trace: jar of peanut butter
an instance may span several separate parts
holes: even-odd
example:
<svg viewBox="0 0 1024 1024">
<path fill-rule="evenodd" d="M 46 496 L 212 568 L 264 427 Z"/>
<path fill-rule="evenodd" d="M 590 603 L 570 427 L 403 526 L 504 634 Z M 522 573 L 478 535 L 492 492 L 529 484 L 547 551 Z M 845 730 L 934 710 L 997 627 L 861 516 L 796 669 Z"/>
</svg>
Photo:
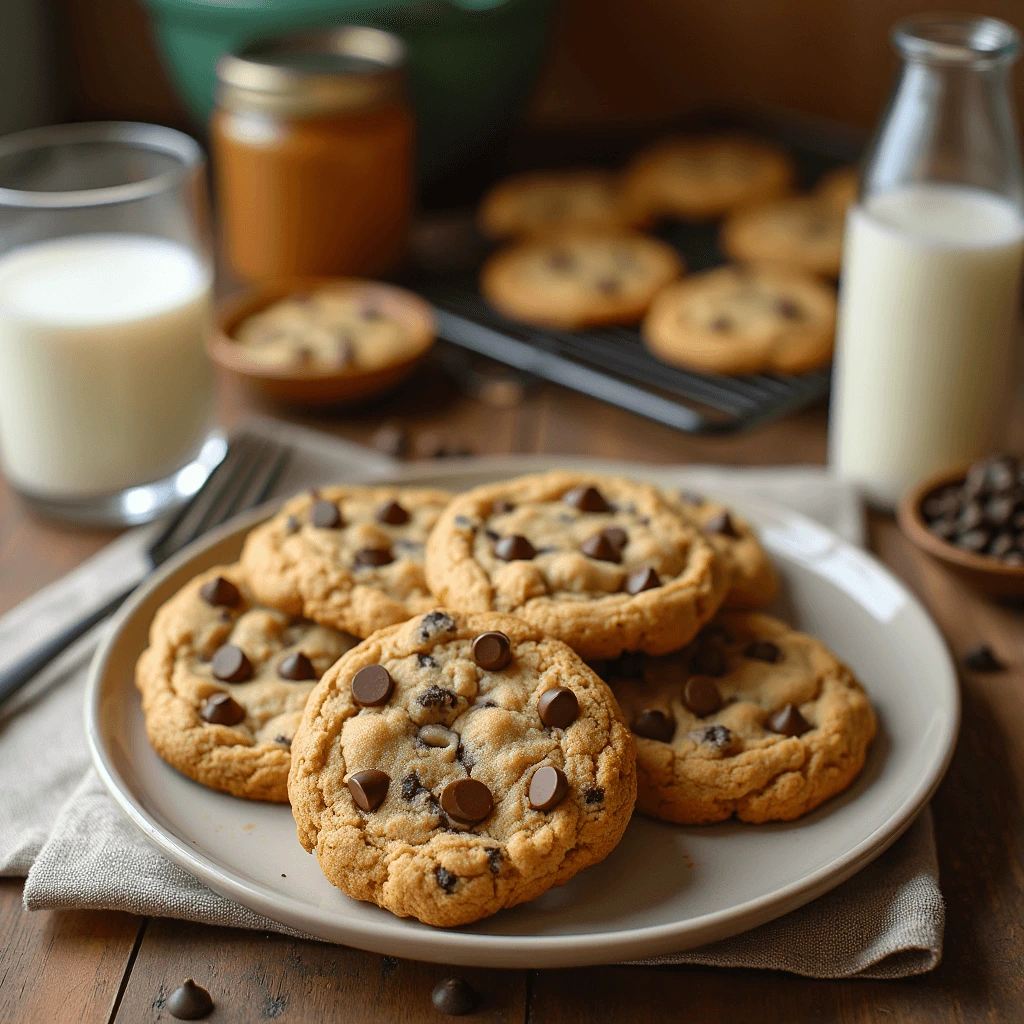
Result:
<svg viewBox="0 0 1024 1024">
<path fill-rule="evenodd" d="M 374 28 L 345 27 L 328 31 L 290 35 L 250 46 L 219 61 L 217 104 L 211 119 L 211 141 L 224 257 L 236 274 L 254 282 L 289 276 L 379 276 L 396 267 L 405 252 L 411 212 L 414 174 L 414 121 L 405 90 L 405 47 L 397 37 Z"/>
</svg>

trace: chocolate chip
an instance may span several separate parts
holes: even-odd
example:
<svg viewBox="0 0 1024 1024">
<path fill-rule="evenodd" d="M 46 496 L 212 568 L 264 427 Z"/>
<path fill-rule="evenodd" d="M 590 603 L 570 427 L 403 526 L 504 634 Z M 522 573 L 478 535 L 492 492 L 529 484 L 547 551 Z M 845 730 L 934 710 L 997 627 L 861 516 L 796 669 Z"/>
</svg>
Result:
<svg viewBox="0 0 1024 1024">
<path fill-rule="evenodd" d="M 991 538 L 991 534 L 988 530 L 980 529 L 976 529 L 963 534 L 956 538 L 955 544 L 962 549 L 976 553 L 980 553 L 989 545 Z"/>
<path fill-rule="evenodd" d="M 595 787 L 586 790 L 584 794 L 584 800 L 586 805 L 591 805 L 603 803 L 605 795 L 605 790 L 601 787 Z"/>
<path fill-rule="evenodd" d="M 417 656 L 417 664 L 420 669 L 434 668 L 438 667 L 436 660 L 431 656 L 426 654 L 418 653 Z"/>
<path fill-rule="evenodd" d="M 214 677 L 224 682 L 239 683 L 249 680 L 253 675 L 253 667 L 247 656 L 239 647 L 229 644 L 224 644 L 215 652 L 211 661 L 211 670 Z"/>
<path fill-rule="evenodd" d="M 503 862 L 502 850 L 498 847 L 485 847 L 485 853 L 487 854 L 489 862 L 489 869 L 492 874 L 499 874 L 501 870 Z"/>
<path fill-rule="evenodd" d="M 494 554 L 503 561 L 530 560 L 538 553 L 528 539 L 518 534 L 500 538 L 494 545 Z"/>
<path fill-rule="evenodd" d="M 394 681 L 386 668 L 378 664 L 365 666 L 357 671 L 353 677 L 351 684 L 351 691 L 354 701 L 364 707 L 374 707 L 386 704 L 392 695 L 394 688 Z"/>
<path fill-rule="evenodd" d="M 731 330 L 733 326 L 732 320 L 725 316 L 719 316 L 712 320 L 708 325 L 710 330 L 714 332 L 726 332 Z"/>
<path fill-rule="evenodd" d="M 300 651 L 287 655 L 279 664 L 277 671 L 278 676 L 284 679 L 292 681 L 303 681 L 320 678 L 309 657 Z"/>
<path fill-rule="evenodd" d="M 579 705 L 577 697 L 573 691 L 565 687 L 554 687 L 545 691 L 540 697 L 537 704 L 539 716 L 544 725 L 565 729 L 575 721 L 579 714 Z"/>
<path fill-rule="evenodd" d="M 984 673 L 1002 671 L 1006 667 L 996 656 L 989 645 L 985 643 L 978 643 L 967 650 L 964 655 L 963 660 L 965 667 L 972 671 Z"/>
<path fill-rule="evenodd" d="M 942 517 L 931 522 L 928 525 L 929 530 L 937 536 L 944 540 L 952 540 L 958 532 L 958 527 L 957 523 L 954 519 L 947 517 Z"/>
<path fill-rule="evenodd" d="M 488 816 L 493 810 L 493 797 L 488 787 L 478 780 L 468 778 L 458 780 L 445 786 L 440 795 L 440 804 L 445 813 L 454 820 L 462 824 L 469 825 L 475 824 Z"/>
<path fill-rule="evenodd" d="M 984 506 L 978 501 L 971 501 L 962 509 L 958 517 L 958 522 L 960 529 L 966 531 L 973 530 L 981 526 L 985 521 L 985 513 Z"/>
<path fill-rule="evenodd" d="M 569 783 L 564 773 L 558 768 L 551 766 L 542 766 L 534 772 L 529 785 L 529 802 L 532 809 L 543 811 L 549 811 L 555 808 L 565 797 L 569 791 Z"/>
<path fill-rule="evenodd" d="M 649 565 L 629 573 L 626 577 L 623 586 L 626 592 L 632 595 L 636 595 L 644 591 L 657 588 L 661 586 L 660 578 L 655 570 Z"/>
<path fill-rule="evenodd" d="M 696 647 L 691 656 L 691 671 L 697 674 L 717 677 L 721 677 L 726 672 L 726 663 L 722 652 L 709 644 L 703 644 Z"/>
<path fill-rule="evenodd" d="M 616 563 L 620 563 L 622 558 L 622 549 L 610 541 L 603 531 L 583 541 L 579 549 L 589 557 L 598 560 Z"/>
<path fill-rule="evenodd" d="M 799 305 L 790 299 L 782 297 L 776 300 L 774 304 L 774 308 L 777 314 L 783 318 L 789 320 L 798 320 L 803 319 L 803 313 Z"/>
<path fill-rule="evenodd" d="M 436 610 L 423 615 L 418 632 L 418 638 L 420 642 L 426 642 L 445 633 L 454 632 L 457 627 L 454 619 L 445 612 Z"/>
<path fill-rule="evenodd" d="M 997 456 L 991 458 L 984 463 L 986 480 L 993 491 L 1002 492 L 1010 489 L 1016 484 L 1017 468 L 1016 460 L 1007 456 Z"/>
<path fill-rule="evenodd" d="M 417 701 L 424 708 L 443 706 L 447 704 L 452 708 L 456 707 L 459 698 L 452 690 L 440 687 L 432 683 L 429 688 L 418 696 Z"/>
<path fill-rule="evenodd" d="M 274 742 L 286 747 L 291 747 L 292 743 L 292 739 L 283 734 L 279 734 L 274 737 Z"/>
<path fill-rule="evenodd" d="M 587 485 L 580 485 L 565 493 L 562 500 L 566 503 L 580 511 L 601 513 L 610 511 L 611 507 L 600 492 L 595 487 Z"/>
<path fill-rule="evenodd" d="M 440 866 L 435 869 L 435 877 L 439 885 L 445 892 L 450 894 L 455 888 L 457 881 L 457 876 L 451 872 Z"/>
<path fill-rule="evenodd" d="M 409 522 L 410 516 L 406 509 L 397 501 L 391 500 L 379 507 L 375 512 L 375 517 L 378 522 L 394 525 L 401 525 Z"/>
<path fill-rule="evenodd" d="M 1018 550 L 1012 550 L 1004 556 L 1002 560 L 1005 565 L 1012 566 L 1019 566 L 1024 565 L 1024 554 Z"/>
<path fill-rule="evenodd" d="M 634 720 L 631 726 L 631 731 L 638 736 L 667 743 L 673 738 L 675 727 L 674 721 L 665 712 L 655 709 L 644 709 Z"/>
<path fill-rule="evenodd" d="M 723 752 L 730 748 L 733 742 L 733 734 L 726 726 L 719 724 L 712 724 L 697 729 L 688 734 L 690 739 L 708 746 L 719 752 Z"/>
<path fill-rule="evenodd" d="M 511 502 L 505 499 L 499 499 L 492 504 L 491 513 L 493 515 L 501 515 L 510 513 L 515 510 L 515 505 Z"/>
<path fill-rule="evenodd" d="M 371 436 L 371 444 L 378 450 L 394 458 L 400 459 L 408 455 L 410 448 L 409 437 L 405 430 L 396 424 L 384 424 Z"/>
<path fill-rule="evenodd" d="M 315 527 L 326 529 L 337 528 L 342 525 L 342 517 L 337 505 L 333 502 L 318 499 L 310 508 L 310 520 Z"/>
<path fill-rule="evenodd" d="M 353 558 L 354 566 L 359 567 L 379 567 L 389 564 L 394 560 L 392 552 L 390 547 L 365 547 L 356 551 Z"/>
<path fill-rule="evenodd" d="M 614 295 L 619 293 L 622 285 L 620 279 L 613 277 L 607 277 L 596 280 L 594 285 L 595 289 L 602 294 L 609 295 Z"/>
<path fill-rule="evenodd" d="M 468 517 L 461 515 L 454 516 L 454 524 L 462 529 L 467 529 L 471 530 L 474 529 L 473 523 L 471 521 Z"/>
<path fill-rule="evenodd" d="M 1004 495 L 992 498 L 986 504 L 984 509 L 985 517 L 991 524 L 997 527 L 1009 525 L 1017 505 L 1016 501 L 1013 497 Z"/>
<path fill-rule="evenodd" d="M 996 535 L 991 542 L 987 553 L 997 558 L 1004 558 L 1016 545 L 1016 539 L 1013 534 L 1004 532 Z"/>
<path fill-rule="evenodd" d="M 218 692 L 213 694 L 207 699 L 200 712 L 200 716 L 206 721 L 212 724 L 220 724 L 228 726 L 233 726 L 241 722 L 246 716 L 245 709 L 227 693 Z"/>
<path fill-rule="evenodd" d="M 199 593 L 202 599 L 211 606 L 233 608 L 239 603 L 241 596 L 237 587 L 227 579 L 219 576 L 206 582 L 200 589 Z"/>
<path fill-rule="evenodd" d="M 454 1016 L 466 1015 L 474 1010 L 478 1004 L 479 1000 L 477 993 L 464 980 L 457 978 L 448 978 L 439 981 L 432 991 L 431 998 L 434 1007 L 441 1013 Z M 449 888 L 440 882 L 440 872 L 445 870 L 439 867 L 438 872 L 439 884 L 449 892 Z"/>
<path fill-rule="evenodd" d="M 813 728 L 793 703 L 789 703 L 770 716 L 767 722 L 767 727 L 773 732 L 790 737 L 799 736 Z"/>
<path fill-rule="evenodd" d="M 354 773 L 346 783 L 356 805 L 362 810 L 368 812 L 373 811 L 382 804 L 388 792 L 390 778 L 385 772 L 375 769 L 366 769 Z"/>
<path fill-rule="evenodd" d="M 698 717 L 705 717 L 718 711 L 722 705 L 722 699 L 719 691 L 713 680 L 706 676 L 696 675 L 688 679 L 683 688 L 683 699 L 686 706 Z"/>
<path fill-rule="evenodd" d="M 479 667 L 489 671 L 499 671 L 508 665 L 512 657 L 511 643 L 507 635 L 499 631 L 489 631 L 481 634 L 475 638 L 472 648 L 474 659 Z"/>
<path fill-rule="evenodd" d="M 208 1016 L 214 1008 L 214 1003 L 208 991 L 200 986 L 196 985 L 192 978 L 188 978 L 167 997 L 166 1006 L 171 1015 L 180 1020 L 196 1020 Z"/>
<path fill-rule="evenodd" d="M 722 510 L 707 521 L 704 526 L 704 532 L 708 534 L 728 536 L 734 538 L 739 538 L 739 533 L 728 510 Z"/>
<path fill-rule="evenodd" d="M 953 485 L 935 492 L 928 496 L 922 501 L 921 510 L 926 519 L 935 519 L 957 513 L 960 505 L 960 497 L 959 488 Z"/>
<path fill-rule="evenodd" d="M 289 514 L 286 518 L 284 524 L 285 532 L 290 535 L 296 533 L 300 528 L 299 520 L 293 515 Z"/>
<path fill-rule="evenodd" d="M 701 494 L 691 490 L 684 489 L 679 492 L 680 499 L 685 503 L 696 506 L 700 506 L 704 504 L 707 499 Z"/>
<path fill-rule="evenodd" d="M 413 800 L 417 794 L 425 788 L 420 781 L 416 772 L 412 772 L 402 779 L 401 788 L 401 797 L 407 801 Z"/>
<path fill-rule="evenodd" d="M 748 658 L 762 661 L 770 663 L 776 663 L 782 658 L 782 651 L 777 645 L 770 641 L 762 639 L 758 639 L 749 644 L 743 653 Z"/>
<path fill-rule="evenodd" d="M 602 535 L 612 544 L 621 549 L 625 547 L 628 543 L 628 534 L 622 527 L 612 526 L 602 530 Z"/>
</svg>

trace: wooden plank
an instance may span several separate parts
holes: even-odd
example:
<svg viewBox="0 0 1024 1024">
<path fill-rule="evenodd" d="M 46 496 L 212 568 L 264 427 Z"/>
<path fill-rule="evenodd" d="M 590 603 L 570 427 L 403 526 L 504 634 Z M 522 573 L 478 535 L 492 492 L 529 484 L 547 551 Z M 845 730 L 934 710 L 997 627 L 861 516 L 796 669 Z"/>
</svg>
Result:
<svg viewBox="0 0 1024 1024">
<path fill-rule="evenodd" d="M 107 1024 L 144 920 L 131 915 L 111 912 L 25 912 L 21 901 L 22 881 L 4 878 L 0 883 L 0 1021 L 25 1024 Z"/>
<path fill-rule="evenodd" d="M 444 1018 L 432 1006 L 429 994 L 438 980 L 455 975 L 468 981 L 481 995 L 480 1008 L 460 1020 L 493 1024 L 521 1024 L 525 1020 L 526 972 L 452 968 L 410 961 L 279 935 L 209 927 L 154 918 L 147 929 L 115 1020 L 120 1024 L 151 1024 L 173 1021 L 165 1005 L 166 997 L 188 976 L 210 991 L 216 1005 L 209 1024 L 250 1024 L 254 1021 L 280 1019 L 291 1024 L 323 1024 L 335 1021 L 353 1024 L 387 1021 L 436 1023 Z"/>
</svg>

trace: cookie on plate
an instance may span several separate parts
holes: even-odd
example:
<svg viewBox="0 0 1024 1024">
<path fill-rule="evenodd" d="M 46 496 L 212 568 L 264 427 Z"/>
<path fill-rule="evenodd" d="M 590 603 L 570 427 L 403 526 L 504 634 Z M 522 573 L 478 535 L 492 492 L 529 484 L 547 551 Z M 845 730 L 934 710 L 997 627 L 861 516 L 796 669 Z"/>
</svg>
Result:
<svg viewBox="0 0 1024 1024">
<path fill-rule="evenodd" d="M 304 617 L 363 637 L 432 607 L 437 603 L 428 593 L 423 566 L 425 540 L 451 496 L 444 491 L 395 487 L 333 486 L 301 494 L 288 501 L 277 515 L 248 534 L 241 560 L 257 599 L 288 614 Z"/>
<path fill-rule="evenodd" d="M 845 208 L 824 198 L 804 196 L 784 199 L 743 209 L 731 214 L 723 225 L 720 240 L 721 247 L 728 256 L 739 262 L 792 268 L 833 279 L 839 276 L 842 253 Z"/>
<path fill-rule="evenodd" d="M 603 668 L 637 741 L 638 810 L 680 824 L 706 824 L 734 816 L 749 822 L 796 819 L 847 787 L 861 771 L 877 724 L 867 695 L 847 667 L 816 640 L 767 615 L 745 612 L 722 612 L 687 648 L 663 658 L 626 657 Z"/>
<path fill-rule="evenodd" d="M 426 573 L 432 591 L 444 606 L 462 611 L 498 611 L 517 615 L 553 637 L 564 641 L 585 658 L 608 658 L 633 649 L 665 654 L 689 640 L 720 606 L 728 586 L 728 575 L 709 540 L 653 486 L 615 477 L 557 471 L 479 487 L 457 496 L 439 520 L 427 543 Z"/>
<path fill-rule="evenodd" d="M 435 926 L 466 924 L 537 896 L 604 858 L 619 841 L 628 823 L 635 797 L 635 766 L 632 739 L 610 690 L 569 648 L 521 620 L 492 613 L 464 615 L 437 610 L 369 637 L 327 672 L 310 699 L 294 742 L 289 791 L 300 843 L 315 854 L 327 880 L 349 895 Z"/>
<path fill-rule="evenodd" d="M 601 232 L 575 232 L 524 241 L 502 249 L 486 262 L 481 272 L 480 287 L 485 298 L 502 314 L 519 322 L 558 329 L 580 329 L 588 326 L 635 322 L 642 317 L 656 292 L 682 273 L 682 263 L 676 251 L 664 242 L 638 233 Z"/>
<path fill-rule="evenodd" d="M 815 193 L 818 197 L 839 209 L 845 214 L 846 210 L 857 202 L 860 189 L 860 175 L 859 168 L 855 166 L 848 166 L 835 169 L 825 174 L 819 181 L 815 189 Z"/>
<path fill-rule="evenodd" d="M 725 607 L 751 609 L 764 607 L 775 599 L 779 590 L 779 579 L 771 560 L 759 541 L 757 533 L 749 523 L 729 508 L 690 489 L 685 489 L 677 493 L 666 492 L 666 498 L 686 517 L 695 522 L 715 549 L 729 575 L 730 583 L 724 602 Z"/>
<path fill-rule="evenodd" d="M 627 204 L 634 209 L 652 216 L 670 215 L 683 219 L 713 219 L 745 205 L 777 197 L 789 191 L 793 178 L 793 163 L 786 154 L 765 143 L 739 137 L 718 137 L 667 140 L 644 151 L 635 158 L 626 171 L 623 186 Z"/>
<path fill-rule="evenodd" d="M 291 743 L 307 699 L 316 681 L 339 657 L 358 642 L 356 638 L 258 604 L 237 564 L 210 569 L 194 579 L 158 610 L 150 631 L 150 644 L 137 663 L 136 684 L 141 693 L 148 739 L 160 757 L 184 774 L 205 786 L 248 799 L 286 802 Z"/>
<path fill-rule="evenodd" d="M 478 220 L 482 233 L 492 238 L 531 237 L 568 229 L 613 230 L 642 226 L 643 220 L 630 213 L 622 201 L 619 178 L 610 172 L 594 170 L 532 172 L 511 177 L 496 184 L 482 199 Z"/>
<path fill-rule="evenodd" d="M 800 373 L 826 365 L 831 357 L 835 332 L 836 302 L 834 289 L 810 276 L 779 268 L 748 268 L 729 266 L 695 274 L 665 289 L 656 297 L 642 325 L 643 340 L 653 355 L 667 363 L 699 371 L 731 375 L 767 372 Z"/>
</svg>

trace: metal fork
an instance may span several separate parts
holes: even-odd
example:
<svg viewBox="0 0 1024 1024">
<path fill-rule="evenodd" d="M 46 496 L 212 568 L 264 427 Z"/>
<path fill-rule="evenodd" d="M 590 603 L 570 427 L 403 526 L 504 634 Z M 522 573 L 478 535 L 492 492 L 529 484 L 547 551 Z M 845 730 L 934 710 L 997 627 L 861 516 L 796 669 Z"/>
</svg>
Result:
<svg viewBox="0 0 1024 1024">
<path fill-rule="evenodd" d="M 224 457 L 190 501 L 178 511 L 149 546 L 147 553 L 153 571 L 193 540 L 237 514 L 260 504 L 270 496 L 291 454 L 291 449 L 271 440 L 248 435 L 239 435 L 230 444 Z M 0 673 L 0 702 L 6 700 L 92 627 L 113 613 L 137 588 L 139 581 L 97 609 L 87 614 L 44 642 Z"/>
</svg>

